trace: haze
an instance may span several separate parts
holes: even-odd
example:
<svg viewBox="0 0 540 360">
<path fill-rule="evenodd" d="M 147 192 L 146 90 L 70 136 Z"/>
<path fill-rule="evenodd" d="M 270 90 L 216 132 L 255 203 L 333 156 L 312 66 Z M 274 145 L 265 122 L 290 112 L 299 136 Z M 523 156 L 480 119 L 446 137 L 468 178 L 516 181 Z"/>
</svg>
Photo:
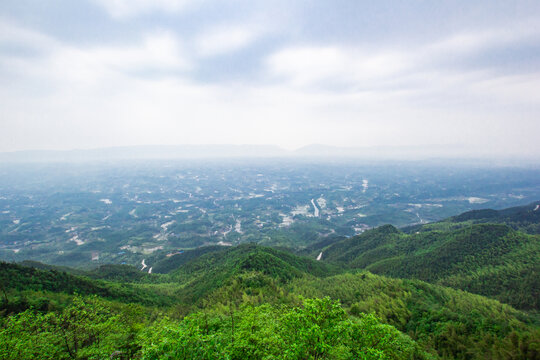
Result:
<svg viewBox="0 0 540 360">
<path fill-rule="evenodd" d="M 351 1 L 237 1 L 141 0 L 49 1 L 3 0 L 0 5 L 0 152 L 35 149 L 59 150 L 142 145 L 217 144 L 276 145 L 289 150 L 315 143 L 343 147 L 402 146 L 462 146 L 469 155 L 481 154 L 532 157 L 540 156 L 540 65 L 540 2 L 536 1 L 369 2 Z"/>
</svg>

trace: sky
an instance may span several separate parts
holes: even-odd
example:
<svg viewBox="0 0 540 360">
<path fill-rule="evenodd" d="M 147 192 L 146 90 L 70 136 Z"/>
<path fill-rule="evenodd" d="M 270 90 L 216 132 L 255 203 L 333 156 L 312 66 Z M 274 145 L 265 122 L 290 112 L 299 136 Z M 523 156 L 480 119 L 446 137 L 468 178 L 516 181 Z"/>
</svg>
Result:
<svg viewBox="0 0 540 360">
<path fill-rule="evenodd" d="M 290 150 L 311 144 L 351 147 L 441 145 L 454 145 L 493 155 L 540 156 L 540 1 L 457 0 L 451 1 L 407 1 L 209 0 L 1 0 L 0 5 L 0 152 L 36 149 L 64 150 L 153 144 L 273 144 Z"/>
</svg>

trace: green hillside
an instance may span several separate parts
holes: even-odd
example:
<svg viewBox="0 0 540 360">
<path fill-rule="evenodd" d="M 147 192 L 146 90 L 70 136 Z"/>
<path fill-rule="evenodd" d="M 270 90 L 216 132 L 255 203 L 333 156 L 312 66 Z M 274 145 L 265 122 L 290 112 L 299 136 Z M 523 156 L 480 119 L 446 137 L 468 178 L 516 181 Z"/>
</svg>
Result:
<svg viewBox="0 0 540 360">
<path fill-rule="evenodd" d="M 472 210 L 444 220 L 424 225 L 418 225 L 404 228 L 403 232 L 412 233 L 418 231 L 443 230 L 454 229 L 467 226 L 471 224 L 490 223 L 504 224 L 516 230 L 530 234 L 540 234 L 540 201 L 536 201 L 527 205 L 503 209 L 501 210 L 488 209 Z"/>
<path fill-rule="evenodd" d="M 126 303 L 136 303 L 151 306 L 168 306 L 176 302 L 176 296 L 171 295 L 169 291 L 162 290 L 159 286 L 130 282 L 124 282 L 93 279 L 87 276 L 74 275 L 53 269 L 47 270 L 0 262 L 0 279 L 3 295 L 3 301 L 0 309 L 5 313 L 17 312 L 35 306 L 36 294 L 40 293 L 41 301 L 46 302 L 48 296 L 57 297 L 51 294 L 82 295 L 94 295 L 111 300 L 116 300 Z"/>
<path fill-rule="evenodd" d="M 188 261 L 169 274 L 171 278 L 182 284 L 181 297 L 188 303 L 195 302 L 214 290 L 224 285 L 235 276 L 244 272 L 259 272 L 283 283 L 295 278 L 307 276 L 326 276 L 339 272 L 338 268 L 306 257 L 301 257 L 283 251 L 254 244 L 243 244 L 223 251 L 207 253 Z"/>
<path fill-rule="evenodd" d="M 226 251 L 222 246 L 205 246 L 194 249 L 187 250 L 168 256 L 157 261 L 153 266 L 153 273 L 161 273 L 163 274 L 168 273 L 180 267 L 184 264 L 205 254 L 211 252 Z"/>
<path fill-rule="evenodd" d="M 445 221 L 406 233 L 388 224 L 354 237 L 324 241 L 302 250 L 311 257 L 300 256 L 287 250 L 248 244 L 231 247 L 203 247 L 157 258 L 154 264 L 159 273 L 149 274 L 127 265 L 106 265 L 87 271 L 28 262 L 22 264 L 0 263 L 1 304 L 0 309 L 0 359 L 222 359 L 518 359 L 540 359 L 540 322 L 538 316 L 539 235 L 527 234 L 505 224 L 473 223 L 469 219 L 465 222 Z M 315 260 L 314 255 L 321 252 L 322 261 Z"/>
<path fill-rule="evenodd" d="M 528 358 L 525 356 L 539 356 L 540 331 L 530 316 L 497 301 L 480 296 L 415 280 L 394 279 L 367 273 L 353 274 L 350 273 L 316 280 L 302 279 L 291 283 L 291 292 L 306 297 L 329 296 L 333 299 L 339 299 L 350 314 L 373 313 L 383 321 L 408 334 L 425 349 L 444 358 L 488 358 L 492 359 L 517 358 Z"/>
<path fill-rule="evenodd" d="M 233 261 L 235 271 L 219 285 L 205 288 L 200 297 L 189 303 L 189 283 L 183 283 L 175 290 L 176 300 L 167 297 L 165 292 L 133 283 L 133 290 L 145 291 L 154 303 L 141 301 L 139 307 L 129 307 L 135 301 L 123 292 L 111 292 L 127 285 L 115 281 L 93 280 L 88 283 L 82 278 L 51 270 L 39 270 L 5 263 L 13 280 L 8 289 L 9 302 L 17 294 L 31 300 L 26 308 L 12 309 L 7 317 L 5 305 L 0 330 L 2 358 L 34 358 L 35 354 L 50 351 L 57 358 L 70 358 L 62 333 L 56 334 L 61 320 L 68 316 L 79 325 L 68 328 L 68 343 L 76 337 L 89 337 L 78 345 L 82 354 L 103 354 L 121 350 L 146 359 L 175 358 L 181 351 L 188 358 L 219 358 L 218 353 L 231 354 L 231 358 L 260 358 L 261 350 L 280 358 L 299 359 L 313 351 L 326 359 L 356 358 L 362 354 L 369 358 L 412 358 L 482 358 L 486 354 L 495 359 L 504 359 L 508 353 L 517 358 L 535 358 L 538 354 L 539 329 L 530 316 L 501 303 L 479 296 L 414 280 L 393 279 L 367 273 L 332 275 L 323 267 L 311 269 L 311 262 L 290 254 L 282 259 L 280 251 L 274 254 L 281 272 L 260 271 L 261 264 L 271 264 L 273 249 L 247 246 L 203 256 L 188 267 L 192 269 L 204 263 L 214 263 L 206 272 L 223 272 L 232 266 L 224 257 L 227 252 L 239 262 Z M 89 329 L 101 333 L 102 342 L 97 345 L 88 333 Z M 346 313 L 341 313 L 334 303 L 323 300 L 326 296 L 335 301 L 340 300 Z M 37 306 L 45 299 L 50 299 L 62 306 Z M 298 346 L 293 352 L 283 353 L 293 340 Z M 172 283 L 160 283 L 164 288 L 175 289 Z M 315 342 L 322 340 L 324 345 L 314 351 Z M 320 321 L 316 333 L 310 325 Z M 283 264 L 291 275 L 284 278 Z M 56 287 L 45 287 L 46 283 L 58 283 Z M 192 314 L 182 321 L 184 314 Z M 235 324 L 234 337 L 231 320 Z M 89 289 L 90 283 L 99 284 Z M 208 355 L 199 357 L 203 350 Z M 48 330 L 35 332 L 36 328 Z M 290 333 L 294 327 L 297 335 Z M 72 293 L 97 295 L 76 295 Z"/>
<path fill-rule="evenodd" d="M 323 250 L 322 260 L 341 264 L 350 268 L 365 269 L 375 273 L 398 277 L 413 278 L 448 286 L 492 297 L 521 309 L 540 310 L 540 280 L 537 275 L 540 269 L 540 235 L 532 235 L 517 231 L 504 224 L 456 223 L 460 226 L 442 229 L 442 224 L 428 225 L 411 234 L 404 233 L 390 225 L 380 227 L 331 245 Z"/>
</svg>

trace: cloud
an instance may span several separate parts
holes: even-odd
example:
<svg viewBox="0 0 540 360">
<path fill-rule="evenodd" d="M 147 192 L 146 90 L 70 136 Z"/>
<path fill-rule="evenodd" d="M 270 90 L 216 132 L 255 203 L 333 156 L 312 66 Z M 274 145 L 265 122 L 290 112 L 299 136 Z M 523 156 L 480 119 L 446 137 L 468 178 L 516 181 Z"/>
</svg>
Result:
<svg viewBox="0 0 540 360">
<path fill-rule="evenodd" d="M 78 86 L 88 86 L 94 84 L 105 83 L 114 76 L 121 74 L 133 76 L 153 71 L 175 73 L 184 72 L 190 69 L 192 64 L 185 54 L 181 41 L 172 33 L 164 31 L 155 31 L 144 35 L 136 42 L 131 44 L 79 47 L 62 43 L 47 36 L 0 22 L 0 27 L 10 34 L 8 41 L 14 42 L 31 51 L 39 51 L 32 56 L 21 57 L 17 54 L 0 53 L 0 61 L 10 67 L 12 73 L 18 73 L 32 81 L 51 81 L 57 84 L 61 82 Z M 0 38 L 0 45 L 5 43 L 7 39 Z"/>
<path fill-rule="evenodd" d="M 456 33 L 428 43 L 405 46 L 384 44 L 367 46 L 349 45 L 334 46 L 326 45 L 309 45 L 287 46 L 272 53 L 264 61 L 267 76 L 275 81 L 288 83 L 292 86 L 310 91 L 351 92 L 389 92 L 415 94 L 425 96 L 430 92 L 439 92 L 443 89 L 461 91 L 468 91 L 468 84 L 491 81 L 500 77 L 508 77 L 507 70 L 501 70 L 492 62 L 478 61 L 475 57 L 488 51 L 504 50 L 517 44 L 535 44 L 540 38 L 540 32 L 537 28 L 521 24 L 503 29 L 498 28 Z M 521 79 L 518 83 L 525 84 Z M 526 86 L 530 89 L 530 82 Z"/>
<path fill-rule="evenodd" d="M 157 11 L 166 12 L 178 12 L 185 9 L 194 2 L 191 0 L 92 0 L 102 7 L 114 18 L 127 18 L 137 16 L 144 13 Z"/>
<path fill-rule="evenodd" d="M 255 41 L 261 34 L 261 29 L 253 26 L 237 25 L 221 25 L 207 30 L 196 37 L 195 42 L 195 46 L 199 55 L 205 57 L 219 55 L 236 51 L 249 45 Z"/>
<path fill-rule="evenodd" d="M 482 29 L 471 31 L 458 31 L 435 42 L 424 47 L 423 51 L 433 55 L 438 54 L 443 56 L 447 55 L 464 56 L 480 53 L 493 48 L 503 48 L 518 43 L 528 42 L 531 43 L 537 43 L 540 38 L 540 32 L 537 22 L 524 21 L 516 24 L 508 24 L 502 27 Z"/>
<path fill-rule="evenodd" d="M 42 52 L 49 51 L 59 45 L 59 42 L 48 36 L 43 34 L 20 26 L 6 19 L 0 17 L 0 45 L 4 48 L 17 47 L 21 49 L 31 50 L 34 52 Z M 6 51 L 0 51 L 0 55 Z"/>
<path fill-rule="evenodd" d="M 0 22 L 0 103 L 3 112 L 0 122 L 0 151 L 30 148 L 71 148 L 147 144 L 212 143 L 271 143 L 291 148 L 313 143 L 355 146 L 463 143 L 480 145 L 492 151 L 540 151 L 535 138 L 540 129 L 536 116 L 539 106 L 540 73 L 532 71 L 520 74 L 509 74 L 485 64 L 477 68 L 447 64 L 449 54 L 465 60 L 478 52 L 476 44 L 483 44 L 484 51 L 534 39 L 535 33 L 522 32 L 503 39 L 494 31 L 451 34 L 431 42 L 397 46 L 386 43 L 375 44 L 302 42 L 298 46 L 290 39 L 270 54 L 259 53 L 261 64 L 260 73 L 241 82 L 197 81 L 193 73 L 204 70 L 200 58 L 234 53 L 251 45 L 267 33 L 250 30 L 251 26 L 231 23 L 208 29 L 192 39 L 169 30 L 141 31 L 142 35 L 128 41 L 111 41 L 106 44 L 66 41 L 6 22 Z M 15 44 L 30 51 L 21 53 L 4 44 Z"/>
<path fill-rule="evenodd" d="M 323 82 L 349 84 L 353 85 L 376 79 L 382 79 L 393 75 L 409 67 L 409 56 L 401 53 L 392 51 L 382 52 L 370 52 L 353 48 L 337 47 L 290 47 L 279 51 L 271 55 L 266 62 L 271 75 L 286 78 L 293 84 L 299 86 L 310 86 Z"/>
<path fill-rule="evenodd" d="M 451 139 L 456 142 L 475 144 L 481 151 L 494 153 L 517 152 L 540 152 L 529 132 L 540 131 L 540 125 L 534 122 L 534 114 L 540 107 L 540 72 L 533 70 L 523 70 L 517 74 L 511 74 L 490 62 L 475 62 L 475 56 L 491 50 L 504 51 L 516 45 L 534 43 L 540 34 L 539 30 L 520 26 L 456 33 L 431 42 L 404 47 L 381 44 L 367 48 L 353 45 L 330 46 L 318 45 L 287 46 L 269 55 L 264 62 L 267 75 L 272 81 L 326 101 L 326 105 L 319 105 L 318 118 L 332 119 L 332 124 L 342 130 L 344 142 L 354 142 L 349 136 L 355 137 L 359 144 L 369 144 L 375 139 L 396 144 L 411 143 L 447 143 Z M 509 129 L 509 118 L 516 123 Z M 326 128 L 332 128 L 327 119 Z M 517 143 L 523 144 L 521 151 Z"/>
</svg>

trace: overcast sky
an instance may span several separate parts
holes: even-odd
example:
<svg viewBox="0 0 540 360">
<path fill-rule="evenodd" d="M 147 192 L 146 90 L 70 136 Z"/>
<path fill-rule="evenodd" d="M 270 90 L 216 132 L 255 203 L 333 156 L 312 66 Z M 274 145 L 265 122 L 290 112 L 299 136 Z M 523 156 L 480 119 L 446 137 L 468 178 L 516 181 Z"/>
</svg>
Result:
<svg viewBox="0 0 540 360">
<path fill-rule="evenodd" d="M 152 0 L 1 0 L 0 5 L 0 151 L 32 149 L 64 149 L 153 144 L 273 144 L 292 149 L 313 143 L 344 146 L 459 144 L 474 146 L 494 154 L 540 155 L 540 1 L 360 1 Z"/>
</svg>

